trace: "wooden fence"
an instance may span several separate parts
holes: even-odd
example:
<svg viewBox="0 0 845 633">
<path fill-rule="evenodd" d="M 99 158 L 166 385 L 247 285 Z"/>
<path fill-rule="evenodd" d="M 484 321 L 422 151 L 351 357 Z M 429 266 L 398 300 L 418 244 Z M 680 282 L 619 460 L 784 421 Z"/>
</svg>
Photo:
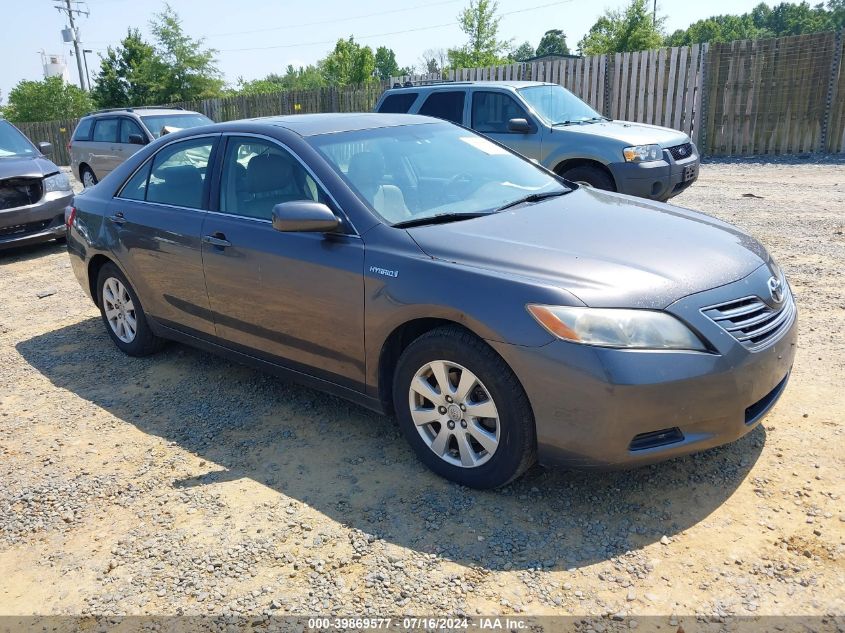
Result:
<svg viewBox="0 0 845 633">
<path fill-rule="evenodd" d="M 653 124 L 679 129 L 690 135 L 705 155 L 789 154 L 810 152 L 845 153 L 845 70 L 842 63 L 844 42 L 843 31 L 771 39 L 708 44 L 549 61 L 452 70 L 445 76 L 434 74 L 390 78 L 389 85 L 403 82 L 537 80 L 562 84 L 609 118 Z M 223 98 L 177 104 L 203 113 L 217 121 L 273 115 L 318 112 L 371 111 L 385 86 L 378 83 L 370 85 Z M 63 165 L 69 162 L 66 146 L 76 120 L 20 124 L 20 128 L 35 142 L 46 140 L 54 144 L 54 159 Z"/>
</svg>

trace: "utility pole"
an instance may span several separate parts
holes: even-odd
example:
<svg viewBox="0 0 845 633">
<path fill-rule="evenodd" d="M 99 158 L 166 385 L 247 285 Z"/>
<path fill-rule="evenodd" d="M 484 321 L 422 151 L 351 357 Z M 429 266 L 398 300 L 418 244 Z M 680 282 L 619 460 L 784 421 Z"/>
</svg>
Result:
<svg viewBox="0 0 845 633">
<path fill-rule="evenodd" d="M 75 10 L 72 6 L 72 0 L 64 0 L 64 6 L 60 5 L 53 5 L 58 11 L 67 15 L 70 27 L 71 36 L 73 42 L 78 70 L 79 80 L 80 86 L 83 91 L 87 90 L 86 85 L 85 76 L 83 73 L 83 62 L 79 39 L 74 19 L 74 15 L 84 15 L 88 16 L 89 12 L 76 8 Z"/>
<path fill-rule="evenodd" d="M 656 18 L 657 4 L 657 0 L 654 0 L 653 5 L 653 25 L 656 26 Z"/>
<path fill-rule="evenodd" d="M 89 70 L 87 60 L 87 53 L 93 53 L 93 49 L 83 49 L 84 63 L 85 67 L 86 81 L 88 86 L 89 92 L 91 88 Z"/>
</svg>

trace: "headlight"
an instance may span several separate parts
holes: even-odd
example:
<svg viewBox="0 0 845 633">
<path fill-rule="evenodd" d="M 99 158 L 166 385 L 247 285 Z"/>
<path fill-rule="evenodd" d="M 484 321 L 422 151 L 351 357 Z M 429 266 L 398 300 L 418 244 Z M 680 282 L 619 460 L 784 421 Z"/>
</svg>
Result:
<svg viewBox="0 0 845 633">
<path fill-rule="evenodd" d="M 577 343 L 618 348 L 695 350 L 706 351 L 704 343 L 687 327 L 679 320 L 665 312 L 635 309 L 605 309 L 578 307 L 562 307 L 538 305 L 528 305 L 527 309 L 538 322 L 550 332 L 559 338 Z"/>
<path fill-rule="evenodd" d="M 70 191 L 71 189 L 70 182 L 67 176 L 63 173 L 58 173 L 44 178 L 44 187 L 45 193 L 60 191 Z"/>
<path fill-rule="evenodd" d="M 652 144 L 650 145 L 642 145 L 627 147 L 623 149 L 623 153 L 624 157 L 627 162 L 642 162 L 662 160 L 662 148 L 658 145 Z"/>
</svg>

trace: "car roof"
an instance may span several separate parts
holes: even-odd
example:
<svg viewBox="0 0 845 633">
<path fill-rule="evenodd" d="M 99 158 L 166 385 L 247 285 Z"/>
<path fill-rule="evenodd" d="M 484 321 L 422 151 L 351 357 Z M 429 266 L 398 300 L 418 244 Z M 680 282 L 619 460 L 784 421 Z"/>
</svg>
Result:
<svg viewBox="0 0 845 633">
<path fill-rule="evenodd" d="M 473 87 L 492 88 L 510 88 L 517 89 L 535 86 L 552 85 L 558 85 L 548 82 L 505 80 L 503 81 L 449 81 L 437 82 L 426 84 L 389 88 L 386 92 L 394 93 L 403 92 L 416 92 L 424 90 Z"/>
<path fill-rule="evenodd" d="M 391 127 L 425 124 L 444 124 L 443 120 L 431 117 L 418 115 L 375 113 L 323 113 L 319 114 L 309 114 L 277 116 L 249 119 L 237 122 L 237 127 L 254 128 L 256 124 L 283 127 L 303 137 L 325 134 Z"/>
</svg>

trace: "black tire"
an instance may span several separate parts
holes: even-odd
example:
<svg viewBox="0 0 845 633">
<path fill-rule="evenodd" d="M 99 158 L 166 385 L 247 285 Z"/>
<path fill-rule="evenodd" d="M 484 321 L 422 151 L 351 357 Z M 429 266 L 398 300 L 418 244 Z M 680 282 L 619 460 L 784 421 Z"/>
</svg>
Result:
<svg viewBox="0 0 845 633">
<path fill-rule="evenodd" d="M 138 357 L 150 355 L 160 350 L 165 341 L 153 334 L 148 322 L 140 300 L 129 282 L 117 266 L 112 263 L 106 263 L 100 268 L 97 281 L 97 301 L 106 330 L 112 340 L 119 349 L 128 355 Z M 125 288 L 131 299 L 134 309 L 136 328 L 134 339 L 128 342 L 120 339 L 110 324 L 106 314 L 106 303 L 103 298 L 105 283 L 112 278 L 117 279 Z"/>
<path fill-rule="evenodd" d="M 410 344 L 399 358 L 394 376 L 393 401 L 399 426 L 420 460 L 434 472 L 445 478 L 465 486 L 482 489 L 493 488 L 505 485 L 525 472 L 536 461 L 536 435 L 533 414 L 527 397 L 516 376 L 500 356 L 484 342 L 464 329 L 449 326 L 435 329 L 423 335 Z M 458 364 L 472 372 L 483 384 L 494 402 L 499 414 L 499 444 L 486 462 L 474 467 L 463 467 L 449 463 L 435 453 L 421 436 L 412 418 L 409 397 L 410 384 L 419 369 L 436 360 L 443 360 Z"/>
<path fill-rule="evenodd" d="M 573 182 L 580 183 L 586 183 L 595 188 L 607 191 L 616 191 L 615 185 L 611 177 L 603 170 L 597 167 L 588 165 L 581 165 L 562 171 L 560 175 L 564 178 Z"/>
<path fill-rule="evenodd" d="M 86 165 L 85 165 L 80 168 L 80 180 L 85 187 L 85 173 L 89 174 L 94 184 L 98 184 L 98 179 L 92 169 Z"/>
</svg>

